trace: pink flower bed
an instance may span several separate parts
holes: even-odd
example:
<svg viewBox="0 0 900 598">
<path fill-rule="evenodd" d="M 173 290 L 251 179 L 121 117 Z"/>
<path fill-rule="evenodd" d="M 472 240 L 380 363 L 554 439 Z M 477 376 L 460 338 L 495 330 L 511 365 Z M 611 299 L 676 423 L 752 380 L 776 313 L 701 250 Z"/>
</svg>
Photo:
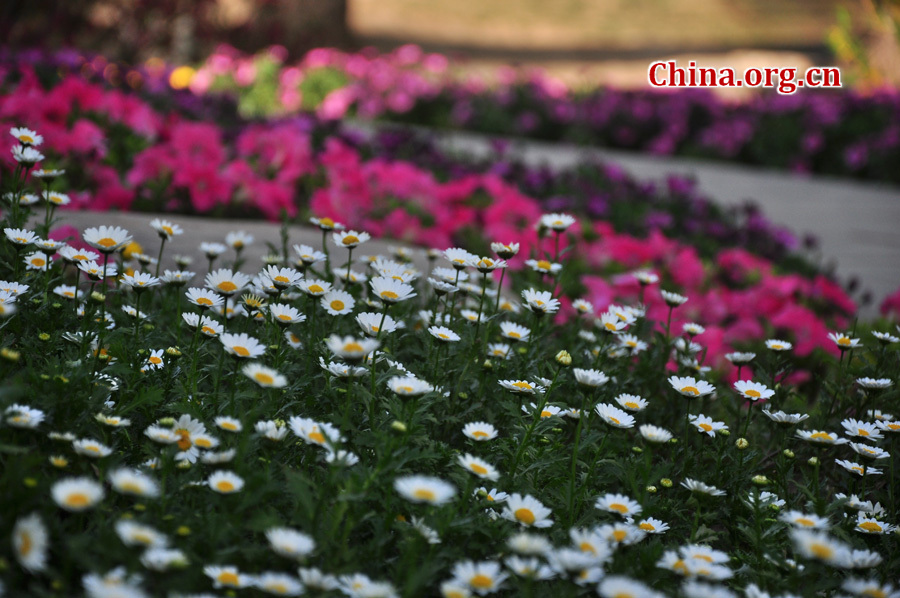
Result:
<svg viewBox="0 0 900 598">
<path fill-rule="evenodd" d="M 192 122 L 174 113 L 161 114 L 138 98 L 68 76 L 48 90 L 26 68 L 19 83 L 9 88 L 0 109 L 0 127 L 25 125 L 44 134 L 48 166 L 67 169 L 75 209 L 146 209 L 202 214 L 260 215 L 275 221 L 283 214 L 329 216 L 374 235 L 447 248 L 464 239 L 487 246 L 491 241 L 516 242 L 554 254 L 554 239 L 541 239 L 534 225 L 545 210 L 539 201 L 522 193 L 515 185 L 490 172 L 441 180 L 431 171 L 400 160 L 369 156 L 335 136 L 326 140 L 321 151 L 315 151 L 309 126 L 299 119 L 250 125 L 229 132 L 210 122 Z M 645 267 L 660 273 L 664 287 L 690 297 L 687 307 L 676 311 L 673 327 L 694 320 L 707 328 L 697 340 L 708 348 L 707 363 L 720 366 L 724 354 L 772 336 L 785 336 L 794 341 L 797 355 L 804 356 L 819 348 L 838 354 L 826 332 L 846 327 L 855 305 L 838 285 L 820 274 L 812 278 L 777 272 L 771 262 L 738 248 L 722 249 L 713 260 L 702 259 L 695 248 L 654 229 L 645 239 L 617 231 L 607 221 L 582 219 L 571 236 L 563 237 L 561 249 L 570 248 L 585 272 L 579 281 L 585 297 L 599 310 L 613 302 L 636 301 L 642 291 L 630 271 Z M 651 320 L 664 321 L 668 310 L 654 286 L 643 295 Z M 7 153 L 1 163 L 8 170 L 14 163 Z M 526 255 L 513 260 L 512 267 L 521 268 Z"/>
</svg>

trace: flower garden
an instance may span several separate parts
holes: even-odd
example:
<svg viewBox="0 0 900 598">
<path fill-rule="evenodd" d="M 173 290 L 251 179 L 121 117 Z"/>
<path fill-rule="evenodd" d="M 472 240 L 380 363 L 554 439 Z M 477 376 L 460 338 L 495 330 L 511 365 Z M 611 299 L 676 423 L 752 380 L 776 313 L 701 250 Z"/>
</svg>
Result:
<svg viewBox="0 0 900 598">
<path fill-rule="evenodd" d="M 385 130 L 367 138 L 334 119 L 348 113 L 404 119 L 469 102 L 473 123 L 493 110 L 522 118 L 492 91 L 447 86 L 442 59 L 405 50 L 387 58 L 319 52 L 299 66 L 269 69 L 277 106 L 261 99 L 260 59 L 216 56 L 193 74 L 153 64 L 136 70 L 71 54 L 5 55 L 0 62 L 0 124 L 11 148 L 1 159 L 4 237 L 0 238 L 0 535 L 0 594 L 14 596 L 589 596 L 895 596 L 899 560 L 894 464 L 900 331 L 892 320 L 858 323 L 854 299 L 803 251 L 810 242 L 774 225 L 753 209 L 725 211 L 677 176 L 662 185 L 636 181 L 611 164 L 588 163 L 559 173 L 507 159 L 501 143 L 490 161 L 442 153 L 427 134 Z M 857 110 L 896 119 L 896 99 L 846 95 L 827 105 L 814 97 L 791 100 L 790 119 L 837 110 L 835 120 L 822 119 L 824 147 L 803 155 L 804 168 L 890 179 L 896 121 L 852 138 L 839 131 Z M 628 122 L 610 106 L 640 106 L 630 95 L 569 98 L 534 83 L 529 97 L 511 82 L 505 90 L 527 105 L 546 100 L 543 127 L 557 131 L 564 105 L 606 114 L 610 123 Z M 115 219 L 115 211 L 143 211 L 159 245 L 139 247 Z M 178 217 L 199 214 L 234 220 L 233 234 L 205 239 Z M 857 144 L 869 148 L 864 168 L 833 171 L 830 160 Z M 240 230 L 242 219 L 272 220 L 272 239 L 255 239 Z M 632 117 L 649 124 L 676 98 L 659 96 Z M 665 153 L 690 153 L 700 132 L 672 136 Z M 66 220 L 71 210 L 94 210 L 97 225 L 75 230 Z M 213 93 L 233 76 L 244 84 L 237 103 Z M 194 255 L 175 255 L 167 243 L 186 236 L 197 239 Z M 246 101 L 252 95 L 269 108 L 270 118 L 247 118 Z M 327 72 L 343 81 L 313 100 L 317 77 Z M 245 248 L 267 242 L 270 250 L 261 263 L 246 259 Z M 736 114 L 700 99 L 724 127 Z M 369 251 L 376 238 L 402 244 L 382 256 Z M 633 139 L 634 146 L 650 150 L 659 131 Z M 315 228 L 314 243 L 299 238 L 297 223 Z M 882 309 L 895 318 L 900 300 L 893 296 Z M 765 104 L 751 121 L 786 108 Z M 391 94 L 414 88 L 403 103 Z M 292 114 L 305 105 L 319 114 Z"/>
</svg>

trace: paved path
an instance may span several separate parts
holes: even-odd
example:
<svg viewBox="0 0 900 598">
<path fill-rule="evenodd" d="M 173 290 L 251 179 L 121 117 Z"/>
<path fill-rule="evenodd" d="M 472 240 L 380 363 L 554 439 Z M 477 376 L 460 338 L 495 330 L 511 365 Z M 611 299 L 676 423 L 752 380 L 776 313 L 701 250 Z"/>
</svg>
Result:
<svg viewBox="0 0 900 598">
<path fill-rule="evenodd" d="M 530 164 L 546 164 L 555 169 L 567 168 L 587 159 L 598 159 L 616 162 L 636 178 L 660 180 L 673 173 L 692 176 L 703 194 L 722 205 L 733 206 L 753 200 L 769 220 L 800 234 L 812 232 L 820 241 L 821 264 L 834 267 L 838 278 L 843 282 L 857 276 L 863 288 L 872 292 L 875 302 L 860 311 L 866 317 L 874 317 L 883 298 L 900 287 L 900 188 L 833 177 L 810 177 L 746 166 L 673 157 L 660 157 L 637 153 L 512 139 L 511 153 Z M 488 137 L 469 133 L 443 132 L 437 138 L 440 146 L 447 150 L 486 156 L 493 153 Z M 353 123 L 353 127 L 368 132 L 373 131 L 370 125 Z"/>
</svg>

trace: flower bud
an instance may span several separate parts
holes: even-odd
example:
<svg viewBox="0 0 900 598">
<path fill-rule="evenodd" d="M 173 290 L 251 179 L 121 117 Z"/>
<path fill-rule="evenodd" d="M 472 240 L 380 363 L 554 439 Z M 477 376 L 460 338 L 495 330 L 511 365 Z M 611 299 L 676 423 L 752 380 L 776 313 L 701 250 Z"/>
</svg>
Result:
<svg viewBox="0 0 900 598">
<path fill-rule="evenodd" d="M 788 449 L 783 449 L 783 454 L 786 458 L 791 459 L 795 458 L 795 454 L 792 450 Z"/>
<path fill-rule="evenodd" d="M 178 358 L 182 356 L 182 353 L 178 347 L 171 346 L 166 349 L 166 355 L 174 358 Z"/>
<path fill-rule="evenodd" d="M 492 361 L 489 359 L 485 359 L 483 363 L 482 364 L 483 369 L 487 370 L 491 370 L 493 366 Z"/>
<path fill-rule="evenodd" d="M 407 433 L 407 427 L 402 421 L 396 420 L 391 423 L 391 428 L 395 431 L 401 433 Z"/>
<path fill-rule="evenodd" d="M 97 291 L 93 291 L 95 292 L 92 292 L 90 298 L 94 301 L 98 303 L 103 303 L 106 299 L 106 295 Z"/>
<path fill-rule="evenodd" d="M 0 349 L 0 357 L 8 361 L 13 362 L 18 362 L 20 358 L 20 352 L 12 349 L 8 347 L 3 347 L 5 348 Z"/>
<path fill-rule="evenodd" d="M 815 466 L 813 467 L 819 466 L 820 462 L 818 458 L 816 457 L 812 457 L 808 460 L 808 464 L 811 466 Z"/>
<path fill-rule="evenodd" d="M 664 478 L 660 480 L 660 484 L 665 488 L 671 488 L 673 484 L 672 480 L 668 478 Z"/>
<path fill-rule="evenodd" d="M 561 350 L 556 354 L 555 359 L 561 366 L 566 367 L 570 366 L 572 362 L 572 358 L 570 354 L 565 350 Z"/>
<path fill-rule="evenodd" d="M 749 447 L 749 443 L 747 439 L 743 438 L 739 438 L 735 441 L 735 445 L 738 450 L 744 450 L 748 448 Z"/>
<path fill-rule="evenodd" d="M 50 334 L 46 333 L 40 333 L 38 336 L 39 340 L 43 341 L 47 341 L 51 338 Z"/>
<path fill-rule="evenodd" d="M 649 493 L 653 494 L 657 492 L 657 487 L 652 485 L 650 485 L 646 487 L 646 491 Z"/>
<path fill-rule="evenodd" d="M 760 486 L 764 486 L 769 484 L 769 479 L 764 475 L 755 475 L 751 480 L 753 484 Z"/>
<path fill-rule="evenodd" d="M 717 431 L 717 433 L 723 436 L 730 436 L 730 430 L 726 429 L 722 429 L 722 430 Z"/>
</svg>

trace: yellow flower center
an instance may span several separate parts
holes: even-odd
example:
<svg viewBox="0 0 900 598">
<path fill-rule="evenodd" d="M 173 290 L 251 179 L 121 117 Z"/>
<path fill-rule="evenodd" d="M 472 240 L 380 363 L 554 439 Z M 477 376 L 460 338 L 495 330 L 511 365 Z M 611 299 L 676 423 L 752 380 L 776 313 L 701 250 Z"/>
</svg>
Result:
<svg viewBox="0 0 900 598">
<path fill-rule="evenodd" d="M 351 342 L 344 345 L 343 350 L 346 352 L 363 352 L 363 347 L 359 343 L 355 342 Z"/>
<path fill-rule="evenodd" d="M 873 532 L 878 533 L 884 531 L 881 525 L 874 521 L 866 521 L 857 525 L 858 527 L 868 532 L 873 533 Z"/>
<path fill-rule="evenodd" d="M 217 581 L 223 585 L 238 586 L 239 584 L 239 579 L 237 574 L 230 572 L 225 571 L 220 573 L 217 577 Z"/>
<path fill-rule="evenodd" d="M 143 532 L 138 532 L 132 535 L 132 539 L 137 543 L 145 545 L 149 545 L 153 543 L 153 538 L 150 534 Z"/>
<path fill-rule="evenodd" d="M 615 424 L 620 425 L 621 423 L 617 418 L 610 416 L 608 417 L 609 421 L 610 421 Z"/>
<path fill-rule="evenodd" d="M 259 383 L 265 385 L 272 385 L 274 382 L 274 378 L 270 375 L 266 373 L 262 372 L 256 372 L 254 375 L 254 379 Z"/>
<path fill-rule="evenodd" d="M 411 393 L 415 390 L 410 386 L 402 386 L 398 387 L 398 391 L 400 391 L 404 393 Z"/>
<path fill-rule="evenodd" d="M 235 488 L 234 484 L 229 481 L 225 480 L 220 480 L 222 481 L 217 482 L 216 487 L 220 492 L 233 492 Z"/>
<path fill-rule="evenodd" d="M 217 285 L 217 288 L 222 291 L 228 293 L 236 291 L 238 287 L 234 282 L 230 281 L 223 281 Z"/>
<path fill-rule="evenodd" d="M 843 346 L 850 346 L 852 342 L 850 338 L 846 337 L 841 337 L 836 341 L 838 345 Z"/>
<path fill-rule="evenodd" d="M 684 394 L 692 394 L 696 396 L 700 394 L 698 389 L 696 387 L 690 386 L 686 386 L 682 388 L 680 392 Z"/>
<path fill-rule="evenodd" d="M 515 518 L 520 522 L 530 526 L 534 524 L 536 518 L 533 512 L 527 508 L 524 507 L 517 509 L 514 513 Z"/>
<path fill-rule="evenodd" d="M 342 244 L 346 246 L 359 243 L 359 238 L 353 235 L 346 235 L 342 240 Z"/>
<path fill-rule="evenodd" d="M 488 469 L 476 463 L 471 463 L 469 466 L 471 470 L 477 474 L 483 476 L 488 474 Z"/>
<path fill-rule="evenodd" d="M 216 331 L 212 328 L 208 326 L 203 326 L 201 329 L 202 332 L 206 334 L 211 336 L 216 334 Z"/>
<path fill-rule="evenodd" d="M 31 551 L 33 546 L 32 540 L 30 534 L 26 531 L 21 531 L 19 537 L 20 543 L 19 552 L 22 557 L 27 557 Z"/>
<path fill-rule="evenodd" d="M 331 227 L 335 226 L 334 225 L 334 221 L 330 218 L 325 217 L 319 220 L 319 221 L 320 226 Z"/>
<path fill-rule="evenodd" d="M 345 304 L 342 301 L 338 300 L 333 300 L 330 304 L 331 309 L 335 311 L 341 311 L 345 308 Z"/>
<path fill-rule="evenodd" d="M 860 428 L 858 428 L 858 435 L 860 436 L 864 436 L 866 437 L 870 435 L 868 431 L 864 429 Z"/>
<path fill-rule="evenodd" d="M 816 524 L 811 520 L 807 518 L 806 518 L 800 517 L 802 518 L 796 518 L 794 522 L 800 525 L 801 525 L 808 527 L 812 527 Z"/>
<path fill-rule="evenodd" d="M 81 508 L 86 507 L 90 504 L 90 500 L 88 496 L 83 493 L 75 492 L 65 497 L 64 502 L 67 506 L 75 508 Z"/>
<path fill-rule="evenodd" d="M 861 592 L 861 595 L 866 596 L 873 598 L 887 598 L 887 593 L 879 588 L 867 588 Z"/>
<path fill-rule="evenodd" d="M 279 319 L 283 321 L 290 321 L 292 320 L 291 316 L 290 316 L 286 314 L 280 314 L 276 317 Z"/>
<path fill-rule="evenodd" d="M 213 305 L 213 301 L 206 297 L 200 297 L 196 299 L 196 303 L 200 305 L 208 306 L 212 306 Z"/>
<path fill-rule="evenodd" d="M 232 431 L 236 431 L 237 429 L 237 425 L 231 422 L 226 421 L 226 422 L 221 422 L 220 427 L 226 430 Z"/>
<path fill-rule="evenodd" d="M 480 430 L 477 430 L 473 432 L 472 431 L 471 435 L 476 438 L 484 438 L 489 436 L 489 434 L 485 432 Z"/>
<path fill-rule="evenodd" d="M 391 300 L 395 300 L 399 298 L 398 294 L 392 291 L 388 290 L 381 292 L 380 296 L 384 299 Z"/>
<path fill-rule="evenodd" d="M 628 533 L 624 530 L 618 529 L 613 532 L 613 539 L 618 542 L 622 541 L 626 538 L 627 534 Z"/>
<path fill-rule="evenodd" d="M 651 524 L 647 522 L 642 522 L 639 524 L 639 528 L 646 531 L 655 531 L 656 528 Z"/>
<path fill-rule="evenodd" d="M 512 331 L 507 334 L 508 338 L 520 339 L 521 337 L 520 333 L 513 331 Z"/>
<path fill-rule="evenodd" d="M 195 440 L 194 443 L 197 446 L 203 448 L 209 448 L 212 446 L 212 442 L 207 438 L 200 437 Z"/>
<path fill-rule="evenodd" d="M 180 450 L 185 451 L 189 449 L 193 444 L 193 443 L 190 437 L 190 433 L 186 430 L 180 429 L 182 430 L 175 430 L 175 434 L 179 436 L 180 439 L 176 442 Z"/>
<path fill-rule="evenodd" d="M 23 134 L 17 137 L 22 144 L 34 144 L 34 139 L 30 136 L 25 134 Z"/>
<path fill-rule="evenodd" d="M 517 381 L 512 384 L 512 386 L 525 390 L 531 390 L 532 388 L 530 384 L 526 382 L 521 381 Z"/>
<path fill-rule="evenodd" d="M 783 345 L 779 344 L 772 344 L 771 347 L 772 349 L 779 350 L 783 349 Z"/>
<path fill-rule="evenodd" d="M 272 279 L 276 282 L 284 283 L 286 284 L 290 282 L 290 279 L 285 276 L 279 275 Z"/>
<path fill-rule="evenodd" d="M 694 559 L 702 560 L 708 563 L 712 563 L 713 559 L 708 555 L 702 554 L 696 554 L 692 555 Z"/>
<path fill-rule="evenodd" d="M 819 440 L 830 441 L 832 440 L 830 434 L 823 432 L 816 432 L 811 435 L 810 438 Z"/>
<path fill-rule="evenodd" d="M 324 292 L 324 288 L 317 284 L 313 284 L 308 287 L 308 291 L 311 293 L 315 294 L 322 293 Z"/>
<path fill-rule="evenodd" d="M 707 432 L 711 431 L 713 429 L 711 425 L 707 423 L 700 423 L 698 427 Z"/>
<path fill-rule="evenodd" d="M 754 389 L 749 389 L 745 391 L 744 392 L 745 395 L 754 398 L 760 398 L 762 394 L 758 391 Z"/>
<path fill-rule="evenodd" d="M 151 356 L 148 361 L 153 364 L 157 365 L 162 363 L 162 359 L 159 357 L 155 356 Z"/>
<path fill-rule="evenodd" d="M 108 248 L 115 246 L 117 244 L 115 240 L 109 237 L 105 237 L 97 241 L 97 244 L 103 247 Z"/>
<path fill-rule="evenodd" d="M 613 322 L 608 322 L 604 324 L 604 325 L 607 330 L 614 331 L 616 330 L 616 326 Z"/>
<path fill-rule="evenodd" d="M 815 543 L 810 546 L 810 552 L 815 556 L 823 560 L 827 560 L 831 558 L 834 552 L 832 548 L 825 544 Z"/>
<path fill-rule="evenodd" d="M 617 593 L 613 595 L 613 598 L 635 598 L 635 597 L 632 593 L 625 591 L 621 592 L 617 592 Z"/>
<path fill-rule="evenodd" d="M 614 503 L 609 505 L 609 509 L 620 513 L 625 515 L 629 510 L 627 506 L 623 504 L 619 503 Z"/>
<path fill-rule="evenodd" d="M 324 435 L 316 428 L 308 434 L 309 439 L 318 444 L 325 444 L 326 440 Z"/>
<path fill-rule="evenodd" d="M 449 340 L 450 337 L 447 334 L 443 333 L 438 333 L 438 335 L 441 339 L 448 340 Z"/>
<path fill-rule="evenodd" d="M 588 542 L 584 541 L 584 542 L 580 543 L 579 547 L 582 552 L 590 552 L 596 554 L 596 551 L 593 545 Z"/>
<path fill-rule="evenodd" d="M 539 260 L 536 265 L 537 269 L 549 271 L 552 267 L 552 263 L 546 260 Z"/>
<path fill-rule="evenodd" d="M 37 267 L 43 267 L 46 263 L 47 262 L 43 259 L 38 257 L 36 257 L 31 260 L 31 264 Z"/>
<path fill-rule="evenodd" d="M 854 466 L 850 468 L 850 469 L 857 472 L 862 475 L 864 473 L 864 469 L 862 467 L 856 466 Z"/>
<path fill-rule="evenodd" d="M 425 501 L 433 501 L 437 498 L 433 491 L 426 488 L 420 488 L 413 491 L 413 496 L 417 499 Z"/>
<path fill-rule="evenodd" d="M 137 482 L 133 481 L 128 481 L 118 485 L 120 491 L 135 494 L 141 494 L 143 491 L 142 487 Z"/>
<path fill-rule="evenodd" d="M 477 574 L 470 579 L 469 582 L 472 587 L 479 589 L 487 589 L 493 587 L 494 583 L 491 577 L 481 574 Z"/>
<path fill-rule="evenodd" d="M 234 353 L 242 357 L 247 357 L 251 354 L 250 353 L 248 349 L 242 346 L 233 346 L 232 349 Z"/>
<path fill-rule="evenodd" d="M 551 417 L 553 414 L 553 413 L 547 410 L 543 410 L 541 413 L 541 418 Z"/>
<path fill-rule="evenodd" d="M 627 401 L 623 404 L 627 407 L 631 409 L 637 409 L 639 408 L 639 404 L 635 402 L 631 401 Z"/>
</svg>

